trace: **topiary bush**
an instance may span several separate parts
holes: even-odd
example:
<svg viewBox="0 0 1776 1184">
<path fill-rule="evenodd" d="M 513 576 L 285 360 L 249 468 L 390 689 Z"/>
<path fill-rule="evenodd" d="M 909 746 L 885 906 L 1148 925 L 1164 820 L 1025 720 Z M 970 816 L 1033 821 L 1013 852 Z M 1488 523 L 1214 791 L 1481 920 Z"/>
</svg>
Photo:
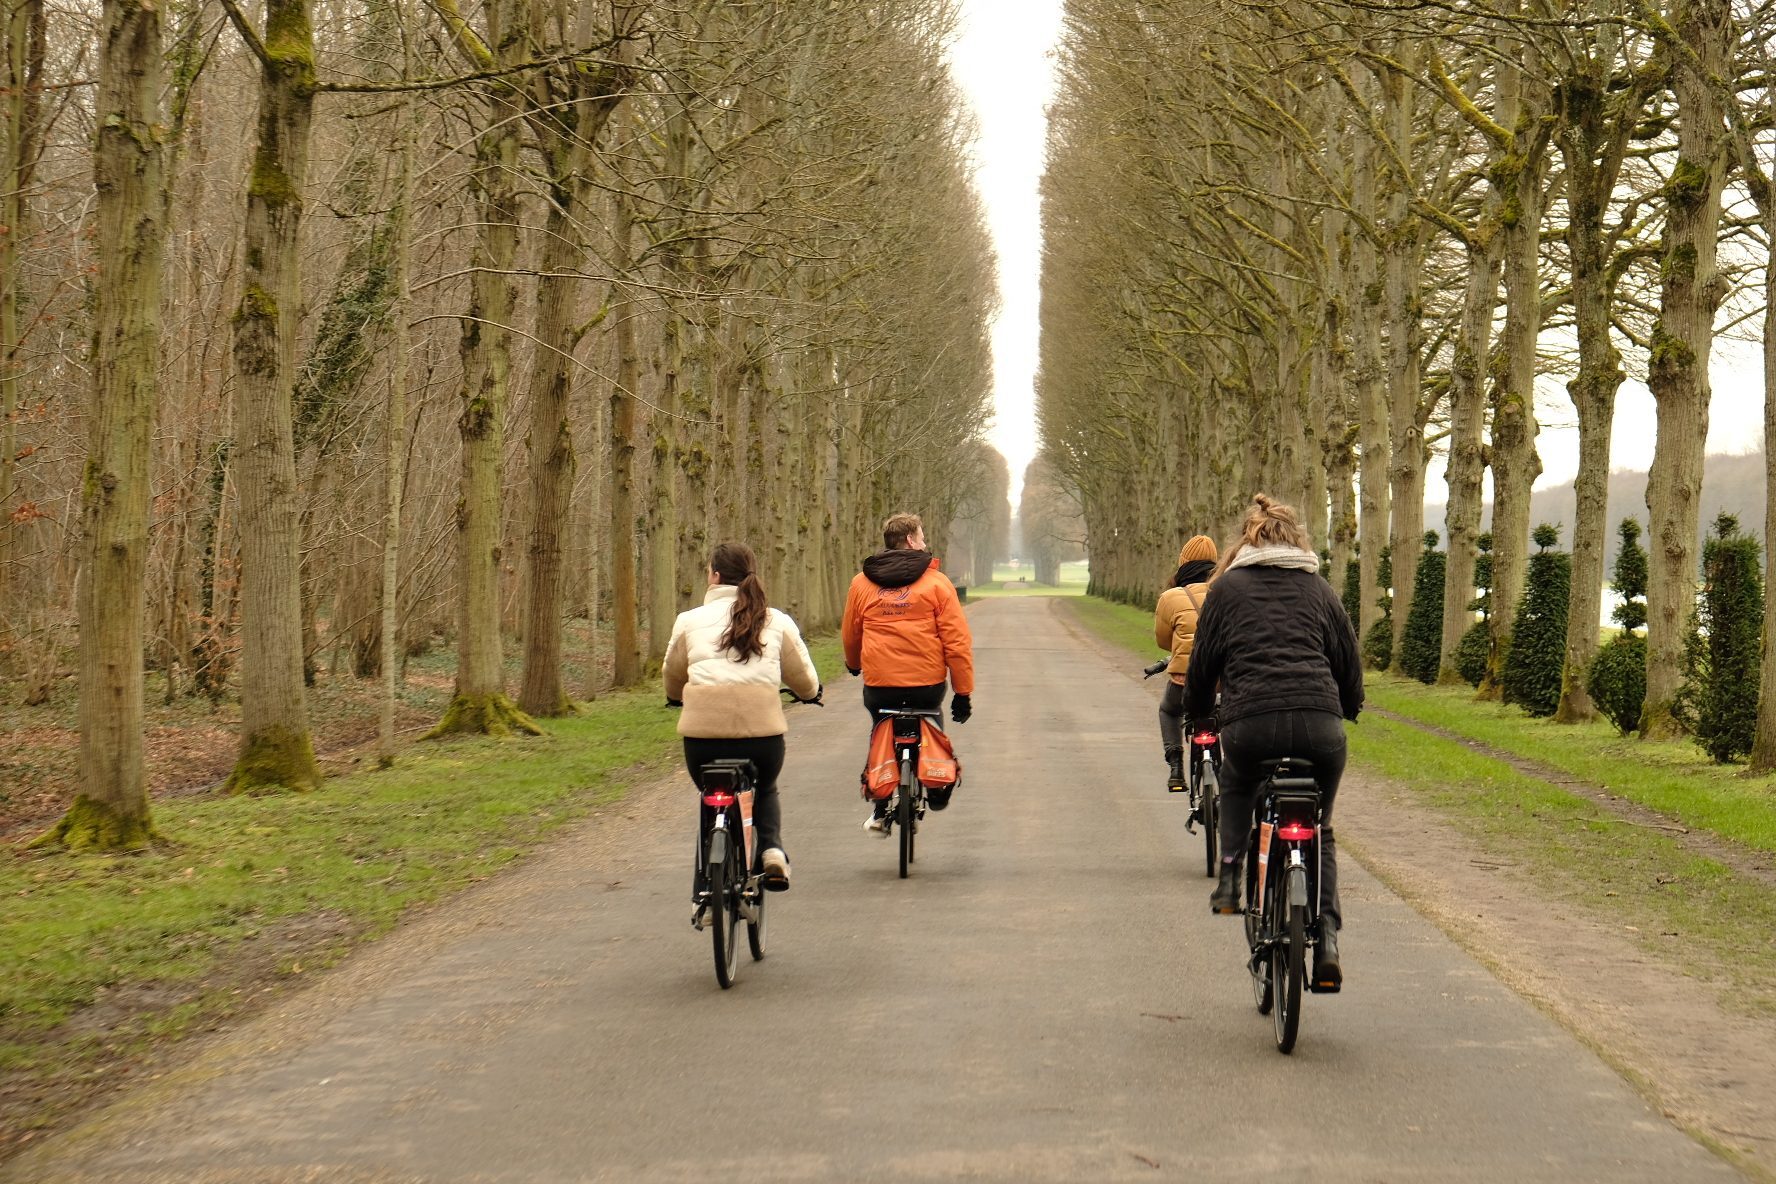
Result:
<svg viewBox="0 0 1776 1184">
<path fill-rule="evenodd" d="M 1597 708 L 1625 735 L 1637 729 L 1646 692 L 1646 645 L 1644 637 L 1622 632 L 1599 649 L 1593 660 L 1587 675 L 1587 690 Z"/>
<path fill-rule="evenodd" d="M 1525 591 L 1514 616 L 1510 647 L 1504 659 L 1500 690 L 1505 701 L 1517 704 L 1532 716 L 1548 716 L 1556 710 L 1560 694 L 1571 579 L 1570 555 L 1548 549 L 1558 542 L 1559 528 L 1543 523 L 1531 535 L 1540 550 L 1530 559 Z"/>
<path fill-rule="evenodd" d="M 1341 596 L 1341 600 L 1354 629 L 1360 619 L 1360 598 L 1361 594 L 1360 563 L 1355 557 L 1346 562 Z"/>
<path fill-rule="evenodd" d="M 1441 635 L 1447 554 L 1435 550 L 1440 536 L 1433 531 L 1426 533 L 1418 562 L 1413 595 L 1401 641 L 1400 665 L 1402 672 L 1427 684 L 1435 683 L 1441 656 Z"/>
<path fill-rule="evenodd" d="M 1477 688 L 1486 675 L 1491 645 L 1489 622 L 1483 620 L 1474 623 L 1464 634 L 1458 645 L 1455 657 L 1456 669 L 1462 679 Z"/>
<path fill-rule="evenodd" d="M 1381 616 L 1372 624 L 1368 634 L 1363 640 L 1363 658 L 1373 669 L 1386 670 L 1391 664 L 1393 655 L 1391 550 L 1384 546 L 1380 551 L 1377 572 L 1377 581 L 1380 592 L 1377 603 L 1381 609 Z"/>
<path fill-rule="evenodd" d="M 1619 545 L 1613 572 L 1612 587 L 1622 600 L 1611 612 L 1623 631 L 1600 649 L 1587 673 L 1586 688 L 1595 704 L 1623 735 L 1637 730 L 1644 702 L 1646 682 L 1646 647 L 1644 639 L 1633 632 L 1646 622 L 1645 596 L 1647 575 L 1647 556 L 1640 544 L 1641 526 L 1632 518 L 1624 518 L 1618 527 Z"/>
<path fill-rule="evenodd" d="M 1759 686 L 1760 639 L 1763 605 L 1760 547 L 1755 539 L 1739 534 L 1737 517 L 1723 512 L 1716 519 L 1713 535 L 1703 543 L 1703 586 L 1685 648 L 1685 682 L 1680 689 L 1675 710 L 1681 720 L 1693 729 L 1697 743 L 1719 764 L 1742 757 L 1750 751 L 1755 734 Z"/>
</svg>

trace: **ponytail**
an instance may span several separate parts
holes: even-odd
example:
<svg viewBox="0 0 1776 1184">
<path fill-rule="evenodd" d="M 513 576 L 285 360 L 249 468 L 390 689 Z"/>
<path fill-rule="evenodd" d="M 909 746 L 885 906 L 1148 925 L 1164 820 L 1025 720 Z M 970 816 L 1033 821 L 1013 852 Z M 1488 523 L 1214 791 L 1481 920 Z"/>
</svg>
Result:
<svg viewBox="0 0 1776 1184">
<path fill-rule="evenodd" d="M 762 637 L 769 615 L 768 598 L 756 572 L 756 559 L 750 548 L 738 543 L 722 543 L 716 547 L 708 564 L 724 585 L 731 585 L 738 589 L 735 604 L 731 612 L 728 627 L 717 643 L 721 649 L 734 655 L 736 661 L 743 662 L 764 653 Z"/>
</svg>

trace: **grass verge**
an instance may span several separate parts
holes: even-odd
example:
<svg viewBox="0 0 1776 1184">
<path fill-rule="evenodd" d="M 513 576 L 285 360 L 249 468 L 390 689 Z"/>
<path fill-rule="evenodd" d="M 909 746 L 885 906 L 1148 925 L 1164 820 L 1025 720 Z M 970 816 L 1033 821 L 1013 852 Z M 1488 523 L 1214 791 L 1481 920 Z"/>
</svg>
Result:
<svg viewBox="0 0 1776 1184">
<path fill-rule="evenodd" d="M 1606 721 L 1568 726 L 1526 716 L 1517 708 L 1493 702 L 1476 702 L 1471 691 L 1461 687 L 1430 687 L 1399 677 L 1369 674 L 1365 685 L 1371 704 L 1537 762 L 1576 779 L 1595 784 L 1694 828 L 1707 830 L 1761 850 L 1776 851 L 1776 777 L 1749 777 L 1741 767 L 1715 765 L 1688 741 L 1648 742 L 1622 737 Z"/>
<path fill-rule="evenodd" d="M 1348 728 L 1352 767 L 1403 788 L 1503 862 L 1520 867 L 1540 890 L 1575 907 L 1601 909 L 1636 934 L 1642 946 L 1691 975 L 1731 983 L 1737 1004 L 1751 1013 L 1776 1014 L 1776 899 L 1766 887 L 1714 860 L 1694 854 L 1669 837 L 1622 820 L 1589 799 L 1518 770 L 1509 763 L 1410 725 L 1366 714 L 1360 725 Z M 1088 597 L 1068 604 L 1082 624 L 1104 639 L 1143 656 L 1151 649 L 1149 612 Z M 1406 709 L 1428 702 L 1454 707 L 1447 696 L 1421 696 L 1417 684 L 1381 679 L 1380 704 L 1403 715 L 1422 716 Z M 1478 737 L 1510 751 L 1511 720 L 1492 719 L 1493 733 Z M 1459 714 L 1426 720 L 1465 736 Z"/>
<path fill-rule="evenodd" d="M 0 959 L 0 1158 L 150 1061 L 169 1041 L 216 1025 L 392 927 L 407 910 L 484 879 L 538 846 L 558 827 L 620 797 L 633 779 L 663 767 L 677 752 L 676 720 L 654 686 L 586 703 L 579 715 L 544 722 L 545 736 L 518 740 L 463 739 L 414 745 L 387 770 L 339 777 L 315 793 L 256 797 L 194 796 L 160 804 L 155 824 L 168 842 L 150 853 L 127 856 L 43 856 L 11 845 L 0 860 L 0 894 L 8 903 Z M 820 638 L 812 648 L 821 671 L 838 670 L 837 641 Z"/>
</svg>

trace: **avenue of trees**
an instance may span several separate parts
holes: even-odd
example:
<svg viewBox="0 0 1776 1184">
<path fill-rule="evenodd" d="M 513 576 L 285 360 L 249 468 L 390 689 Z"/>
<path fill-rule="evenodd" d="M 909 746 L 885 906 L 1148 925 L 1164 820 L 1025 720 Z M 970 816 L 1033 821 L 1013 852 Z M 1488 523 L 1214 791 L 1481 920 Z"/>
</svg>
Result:
<svg viewBox="0 0 1776 1184">
<path fill-rule="evenodd" d="M 607 687 L 637 684 L 661 654 L 673 616 L 700 596 L 707 548 L 720 537 L 750 542 L 774 600 L 814 630 L 834 624 L 848 575 L 891 509 L 922 511 L 939 554 L 955 521 L 967 559 L 1005 549 L 1005 470 L 980 441 L 990 383 L 987 325 L 995 306 L 991 252 L 964 161 L 970 130 L 941 56 L 953 15 L 950 0 L 480 0 L 2 0 L 0 131 L 0 680 L 28 700 L 78 653 L 82 762 L 70 812 L 45 841 L 70 847 L 139 845 L 154 834 L 142 774 L 145 671 L 159 695 L 239 696 L 243 721 L 234 789 L 309 788 L 319 780 L 304 691 L 329 666 L 382 685 L 384 755 L 405 656 L 440 642 L 455 647 L 456 692 L 436 731 L 524 731 Z M 586 685 L 565 685 L 568 639 L 597 648 Z"/>
<path fill-rule="evenodd" d="M 1163 580 L 1179 538 L 1208 527 L 1224 533 L 1255 489 L 1301 506 L 1335 583 L 1354 565 L 1358 634 L 1394 666 L 1429 663 L 1423 644 L 1403 645 L 1428 525 L 1444 538 L 1437 678 L 1460 682 L 1461 642 L 1473 625 L 1484 481 L 1492 492 L 1486 665 L 1479 694 L 1498 697 L 1532 555 L 1529 492 L 1538 475 L 1536 383 L 1565 388 L 1581 445 L 1570 539 L 1570 602 L 1550 709 L 1563 722 L 1595 716 L 1586 678 L 1600 643 L 1614 400 L 1629 375 L 1645 379 L 1657 403 L 1655 451 L 1646 489 L 1645 692 L 1637 730 L 1651 738 L 1682 734 L 1686 639 L 1697 610 L 1710 359 L 1718 333 L 1763 324 L 1765 388 L 1776 396 L 1776 289 L 1770 67 L 1776 17 L 1762 0 L 1500 0 L 1454 5 L 1375 0 L 1292 0 L 1267 5 L 1069 0 L 1046 187 L 1040 416 L 1047 459 L 1078 495 L 1087 523 L 1095 592 L 1145 602 Z M 1753 766 L 1776 767 L 1776 661 L 1764 662 Z M 1424 522 L 1427 464 L 1434 448 L 1448 453 L 1445 521 Z M 1766 466 L 1776 457 L 1776 399 L 1766 400 Z M 1776 631 L 1775 598 L 1758 601 L 1764 639 Z M 1765 501 L 1766 538 L 1776 537 L 1776 500 Z"/>
</svg>

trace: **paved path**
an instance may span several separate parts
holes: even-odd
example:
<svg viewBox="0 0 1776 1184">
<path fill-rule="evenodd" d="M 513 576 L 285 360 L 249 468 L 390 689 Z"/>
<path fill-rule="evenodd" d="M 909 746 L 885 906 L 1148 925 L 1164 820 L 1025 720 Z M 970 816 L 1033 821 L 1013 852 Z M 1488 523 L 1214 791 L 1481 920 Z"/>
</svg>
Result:
<svg viewBox="0 0 1776 1184">
<path fill-rule="evenodd" d="M 641 794 L 525 867 L 404 929 L 310 990 L 206 1051 L 196 1064 L 0 1173 L 6 1181 L 432 1182 L 1005 1180 L 1680 1181 L 1740 1178 L 1652 1111 L 1603 1064 L 1356 867 L 1346 873 L 1345 993 L 1306 999 L 1299 1049 L 1283 1058 L 1251 1002 L 1238 923 L 1209 914 L 1198 839 L 1184 835 L 1181 802 L 1164 794 L 1149 695 L 1047 600 L 1012 598 L 973 609 L 981 683 L 975 720 L 957 732 L 969 779 L 950 810 L 928 820 L 913 878 L 895 878 L 892 846 L 864 835 L 855 787 L 865 728 L 854 682 L 833 689 L 825 712 L 795 711 L 784 794 L 795 890 L 772 899 L 772 950 L 727 993 L 715 987 L 707 938 L 688 927 L 689 795 L 679 783 Z"/>
</svg>

